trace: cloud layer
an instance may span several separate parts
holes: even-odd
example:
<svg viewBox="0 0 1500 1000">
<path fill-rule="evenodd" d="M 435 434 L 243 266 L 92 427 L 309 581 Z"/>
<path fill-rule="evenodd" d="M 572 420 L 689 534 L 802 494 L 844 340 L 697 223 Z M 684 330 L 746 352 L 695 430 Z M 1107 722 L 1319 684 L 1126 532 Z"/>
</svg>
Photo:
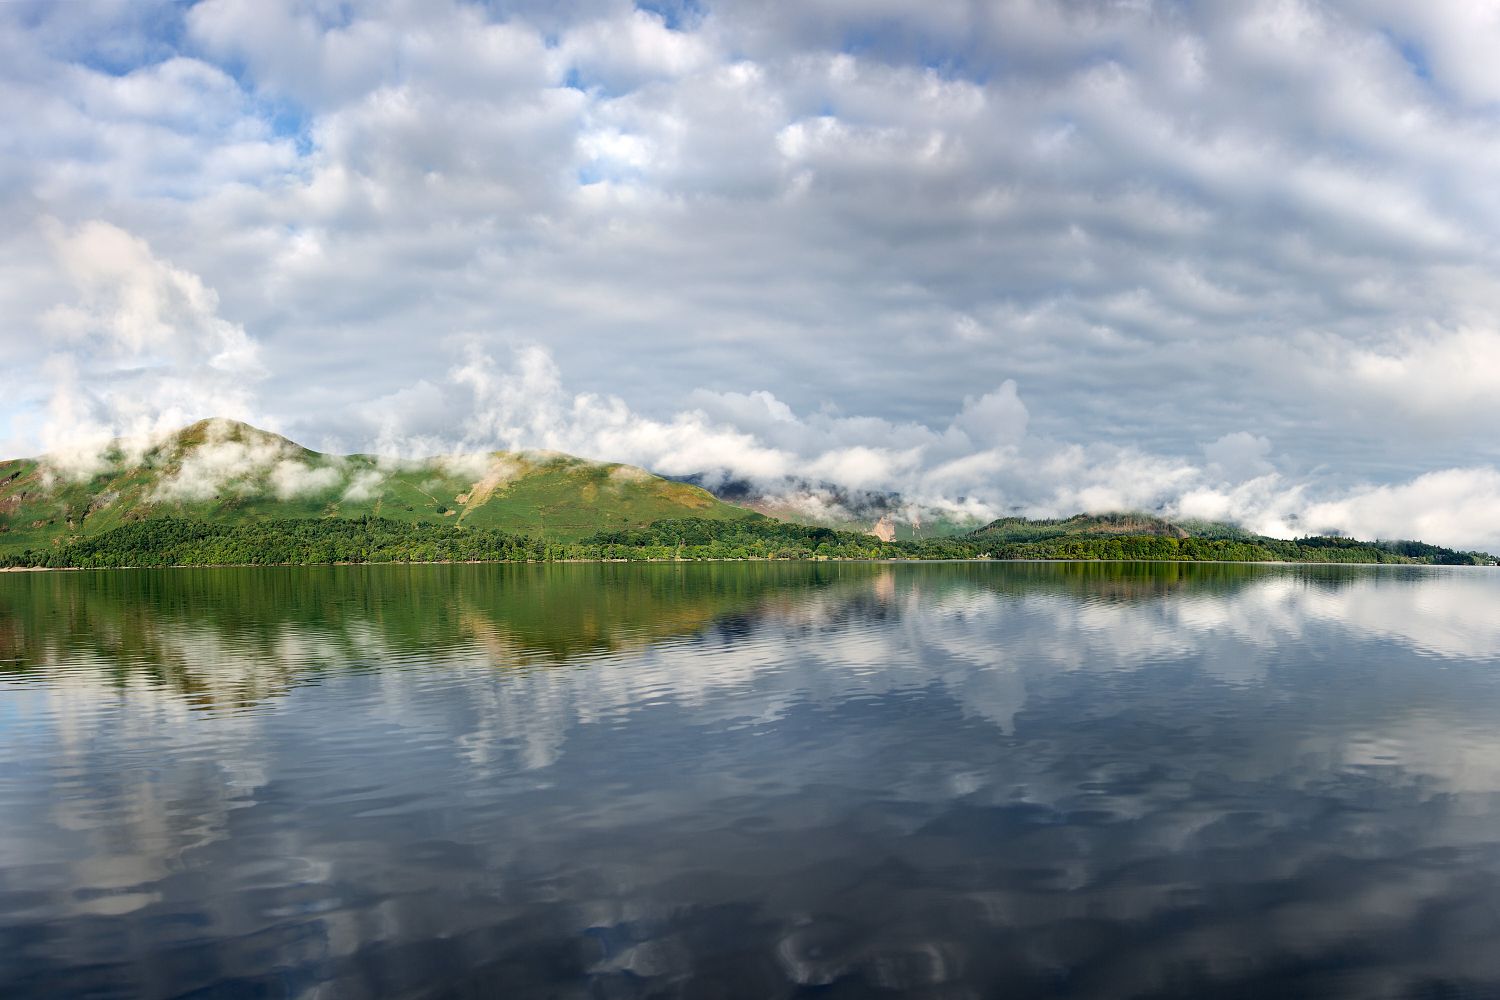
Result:
<svg viewBox="0 0 1500 1000">
<path fill-rule="evenodd" d="M 823 479 L 1007 512 L 1152 505 L 1285 531 L 1328 528 L 1500 547 L 1496 306 L 1500 81 L 1473 54 L 1500 45 L 1500 25 L 1468 4 L 1255 0 L 1223 5 L 959 0 L 856 8 L 826 0 L 764 4 L 303 3 L 210 0 L 197 4 L 3 5 L 0 24 L 0 357 L 15 389 L 0 403 L 0 440 L 8 452 L 75 451 L 78 471 L 109 433 L 144 435 L 212 413 L 257 419 L 317 446 L 551 446 L 684 472 Z"/>
</svg>

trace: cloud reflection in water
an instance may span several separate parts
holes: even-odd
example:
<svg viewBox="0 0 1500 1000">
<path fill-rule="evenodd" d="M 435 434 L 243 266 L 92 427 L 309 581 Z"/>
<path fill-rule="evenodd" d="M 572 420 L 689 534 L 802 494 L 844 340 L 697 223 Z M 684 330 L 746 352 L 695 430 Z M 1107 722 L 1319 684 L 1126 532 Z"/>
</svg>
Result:
<svg viewBox="0 0 1500 1000">
<path fill-rule="evenodd" d="M 0 983 L 17 996 L 112 988 L 153 996 L 204 989 L 308 996 L 329 981 L 350 997 L 495 988 L 560 995 L 791 995 L 816 987 L 929 995 L 1209 995 L 1243 992 L 1367 996 L 1499 986 L 1498 848 L 1500 583 L 1488 572 L 1329 568 L 961 564 L 926 566 L 441 567 L 31 575 L 0 578 Z"/>
</svg>

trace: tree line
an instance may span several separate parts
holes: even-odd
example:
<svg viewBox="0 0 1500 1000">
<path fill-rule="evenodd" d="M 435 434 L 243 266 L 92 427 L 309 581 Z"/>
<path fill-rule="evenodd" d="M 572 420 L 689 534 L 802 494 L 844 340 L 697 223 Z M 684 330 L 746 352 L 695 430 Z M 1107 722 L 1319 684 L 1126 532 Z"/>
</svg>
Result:
<svg viewBox="0 0 1500 1000">
<path fill-rule="evenodd" d="M 147 519 L 54 547 L 0 556 L 0 566 L 69 568 L 420 562 L 548 562 L 590 560 L 968 559 L 1119 560 L 1462 564 L 1491 562 L 1489 556 L 1412 542 L 1364 542 L 1343 538 L 1313 537 L 1299 539 L 1172 537 L 1149 535 L 1067 535 L 1036 540 L 998 541 L 977 535 L 885 542 L 861 533 L 795 524 L 755 515 L 740 520 L 668 519 L 640 528 L 600 533 L 578 542 L 560 542 L 498 530 L 377 518 L 271 519 L 224 525 L 172 516 Z"/>
</svg>

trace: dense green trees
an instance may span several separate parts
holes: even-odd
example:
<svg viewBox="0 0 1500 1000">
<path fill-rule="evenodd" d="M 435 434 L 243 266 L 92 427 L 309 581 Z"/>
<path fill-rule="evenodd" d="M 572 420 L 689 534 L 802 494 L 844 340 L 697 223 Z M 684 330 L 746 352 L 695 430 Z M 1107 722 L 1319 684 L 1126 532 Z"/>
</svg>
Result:
<svg viewBox="0 0 1500 1000">
<path fill-rule="evenodd" d="M 551 558 L 548 543 L 493 530 L 472 529 L 372 518 L 350 519 L 285 519 L 226 525 L 173 517 L 162 517 L 137 522 L 48 551 L 31 551 L 2 560 L 9 565 L 72 567 L 197 565 L 426 561 L 518 561 Z"/>
<path fill-rule="evenodd" d="M 1285 561 L 1355 563 L 1470 563 L 1487 561 L 1487 557 L 1414 542 L 1374 543 L 1323 537 L 1283 540 L 1260 537 L 1175 537 L 1159 534 L 1069 534 L 1026 540 L 1001 540 L 983 534 L 886 543 L 866 534 L 800 525 L 756 516 L 730 521 L 693 518 L 658 521 L 645 528 L 599 533 L 580 542 L 563 543 L 491 529 L 380 519 L 281 519 L 226 525 L 175 517 L 150 518 L 50 549 L 0 557 L 0 566 L 69 567 L 483 561 L 801 559 L 1027 559 L 1216 561 Z"/>
</svg>

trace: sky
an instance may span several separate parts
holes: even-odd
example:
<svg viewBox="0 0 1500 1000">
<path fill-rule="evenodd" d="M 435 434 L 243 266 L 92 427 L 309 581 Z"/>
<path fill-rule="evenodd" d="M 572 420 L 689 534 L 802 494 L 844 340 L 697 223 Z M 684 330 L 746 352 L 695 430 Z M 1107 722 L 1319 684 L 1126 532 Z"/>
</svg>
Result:
<svg viewBox="0 0 1500 1000">
<path fill-rule="evenodd" d="M 789 479 L 882 491 L 978 517 L 1133 509 L 1237 521 L 1274 535 L 1330 531 L 1500 550 L 1500 282 L 1500 5 L 1470 0 L 1009 1 L 498 2 L 0 2 L 0 454 L 53 453 L 77 469 L 113 435 L 155 436 L 210 414 L 245 419 L 318 449 L 406 455 L 543 447 L 679 475 L 735 476 L 772 487 Z"/>
</svg>

